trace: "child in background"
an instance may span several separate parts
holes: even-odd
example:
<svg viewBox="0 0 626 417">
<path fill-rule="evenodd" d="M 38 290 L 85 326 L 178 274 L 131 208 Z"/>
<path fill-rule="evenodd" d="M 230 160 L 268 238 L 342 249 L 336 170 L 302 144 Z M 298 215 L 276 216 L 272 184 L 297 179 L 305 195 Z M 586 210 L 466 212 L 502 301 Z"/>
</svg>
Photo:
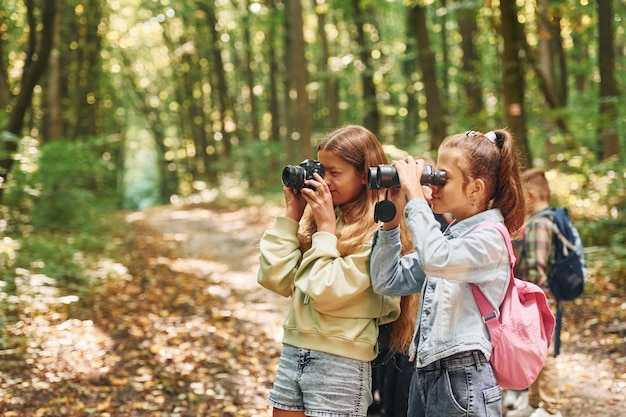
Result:
<svg viewBox="0 0 626 417">
<path fill-rule="evenodd" d="M 377 357 L 378 326 L 395 320 L 400 315 L 400 298 L 374 294 L 369 275 L 369 259 L 371 248 L 371 237 L 376 227 L 374 220 L 374 205 L 381 197 L 381 190 L 368 190 L 366 186 L 369 167 L 387 163 L 385 153 L 374 134 L 361 126 L 348 126 L 330 132 L 318 147 L 318 159 L 324 168 L 324 178 L 316 173 L 305 184 L 314 188 L 284 188 L 286 207 L 285 215 L 277 218 L 272 229 L 266 231 L 260 242 L 260 266 L 257 281 L 264 287 L 285 297 L 291 297 L 291 307 L 283 325 L 284 331 L 283 346 L 274 386 L 267 401 L 273 408 L 273 416 L 365 416 L 371 400 L 371 361 Z"/>
<path fill-rule="evenodd" d="M 410 385 L 408 417 L 439 416 L 501 416 L 501 392 L 489 362 L 492 350 L 489 334 L 472 293 L 470 283 L 476 283 L 494 306 L 500 306 L 509 283 L 510 269 L 507 247 L 499 231 L 492 227 L 476 229 L 477 225 L 487 222 L 503 222 L 512 235 L 523 226 L 525 212 L 524 199 L 514 139 L 506 129 L 483 133 L 471 131 L 447 137 L 440 146 L 436 169 L 446 171 L 446 185 L 434 186 L 432 211 L 426 200 L 420 183 L 424 162 L 410 157 L 392 163 L 398 172 L 401 188 L 389 190 L 389 195 L 398 210 L 395 218 L 375 233 L 370 266 L 374 290 L 378 293 L 393 296 L 420 292 L 420 304 L 410 356 L 417 366 Z M 411 231 L 415 252 L 404 256 L 400 254 L 401 241 L 398 228 L 403 215 Z M 455 219 L 443 234 L 432 212 L 449 213 Z"/>
<path fill-rule="evenodd" d="M 528 219 L 523 230 L 523 238 L 521 244 L 526 248 L 518 258 L 517 267 L 517 277 L 534 283 L 543 288 L 549 298 L 552 297 L 548 287 L 548 275 L 555 258 L 555 248 L 553 244 L 553 228 L 554 224 L 550 217 L 542 215 L 543 210 L 550 210 L 550 198 L 551 192 L 548 181 L 543 170 L 535 168 L 527 170 L 522 173 L 522 181 L 526 198 L 528 214 Z M 506 417 L 561 417 L 560 406 L 560 384 L 557 363 L 554 353 L 554 340 L 551 345 L 543 368 L 536 381 L 528 388 L 528 403 L 523 406 L 506 413 Z"/>
</svg>

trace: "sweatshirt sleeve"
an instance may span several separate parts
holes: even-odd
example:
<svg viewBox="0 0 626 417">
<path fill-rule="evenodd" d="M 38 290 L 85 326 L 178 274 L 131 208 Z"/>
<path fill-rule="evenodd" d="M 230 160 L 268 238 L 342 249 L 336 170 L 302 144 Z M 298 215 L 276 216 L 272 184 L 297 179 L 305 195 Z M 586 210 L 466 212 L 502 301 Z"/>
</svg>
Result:
<svg viewBox="0 0 626 417">
<path fill-rule="evenodd" d="M 397 317 L 399 305 L 399 299 L 381 296 L 374 293 L 371 284 L 369 272 L 369 258 L 371 250 L 371 244 L 365 244 L 354 253 L 342 257 L 337 248 L 337 237 L 333 234 L 322 232 L 318 232 L 313 235 L 311 249 L 304 253 L 295 283 L 296 287 L 306 295 L 318 311 L 325 314 L 356 318 L 377 318 L 382 319 L 387 316 L 391 319 Z"/>
<path fill-rule="evenodd" d="M 293 283 L 300 260 L 302 255 L 300 249 L 300 243 L 297 237 L 298 223 L 292 219 L 285 217 L 277 217 L 273 228 L 266 231 L 263 235 L 260 242 L 260 248 L 259 267 L 257 279 L 260 285 L 276 293 L 285 297 L 291 296 Z"/>
</svg>

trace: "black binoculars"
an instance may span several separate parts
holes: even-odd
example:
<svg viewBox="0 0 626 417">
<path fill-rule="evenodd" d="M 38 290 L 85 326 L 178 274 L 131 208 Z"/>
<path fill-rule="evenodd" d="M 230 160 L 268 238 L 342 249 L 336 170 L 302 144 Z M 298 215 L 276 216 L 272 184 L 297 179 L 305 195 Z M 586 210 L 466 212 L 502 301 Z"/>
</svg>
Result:
<svg viewBox="0 0 626 417">
<path fill-rule="evenodd" d="M 370 167 L 368 174 L 368 180 L 367 185 L 369 189 L 379 189 L 399 187 L 400 186 L 400 182 L 396 168 L 391 165 L 380 165 L 377 167 Z M 429 165 L 425 165 L 420 181 L 422 185 L 444 185 L 446 182 L 446 171 L 435 170 Z"/>
</svg>

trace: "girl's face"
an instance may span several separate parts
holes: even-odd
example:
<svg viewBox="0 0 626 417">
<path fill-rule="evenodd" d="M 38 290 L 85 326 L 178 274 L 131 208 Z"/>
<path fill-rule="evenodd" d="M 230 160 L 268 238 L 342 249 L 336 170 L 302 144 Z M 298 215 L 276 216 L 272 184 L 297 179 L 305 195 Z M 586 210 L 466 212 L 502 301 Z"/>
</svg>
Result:
<svg viewBox="0 0 626 417">
<path fill-rule="evenodd" d="M 477 206 L 471 207 L 471 199 L 469 195 L 470 184 L 465 184 L 465 179 L 462 172 L 454 162 L 454 157 L 457 156 L 456 151 L 445 150 L 439 153 L 436 170 L 442 170 L 446 172 L 446 184 L 442 186 L 432 185 L 433 209 L 434 213 L 450 213 L 458 221 L 468 218 L 478 212 Z"/>
<path fill-rule="evenodd" d="M 366 179 L 364 175 L 360 173 L 350 164 L 334 153 L 327 150 L 320 150 L 318 153 L 318 160 L 324 167 L 324 180 L 327 184 L 331 193 L 334 206 L 341 205 L 354 201 L 359 196 L 366 184 Z"/>
</svg>

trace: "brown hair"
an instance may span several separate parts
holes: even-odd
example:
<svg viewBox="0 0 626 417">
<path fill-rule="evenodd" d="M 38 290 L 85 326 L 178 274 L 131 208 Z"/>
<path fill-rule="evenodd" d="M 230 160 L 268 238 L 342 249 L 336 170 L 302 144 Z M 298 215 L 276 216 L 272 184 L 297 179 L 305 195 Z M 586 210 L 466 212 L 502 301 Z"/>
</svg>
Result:
<svg viewBox="0 0 626 417">
<path fill-rule="evenodd" d="M 512 236 L 524 225 L 525 211 L 525 201 L 520 176 L 520 166 L 513 136 L 505 128 L 491 132 L 487 137 L 484 133 L 470 131 L 445 138 L 438 150 L 458 150 L 455 160 L 455 165 L 463 172 L 467 183 L 471 179 L 482 179 L 485 183 L 487 191 L 485 200 L 477 203 L 483 210 L 491 208 L 499 208 L 502 212 L 505 224 Z"/>
<path fill-rule="evenodd" d="M 524 188 L 528 188 L 532 189 L 536 192 L 537 196 L 541 201 L 548 202 L 550 201 L 551 193 L 549 184 L 543 170 L 539 168 L 533 168 L 527 170 L 522 173 L 521 178 Z"/>
<path fill-rule="evenodd" d="M 332 152 L 350 164 L 361 174 L 366 178 L 370 167 L 387 164 L 388 160 L 380 143 L 374 134 L 364 127 L 353 125 L 335 129 L 329 132 L 318 147 L 318 152 L 324 150 Z M 338 249 L 342 257 L 353 253 L 363 244 L 370 242 L 377 225 L 374 221 L 374 207 L 384 191 L 380 190 L 368 190 L 364 183 L 362 192 L 356 200 L 339 206 L 336 212 L 343 225 L 337 233 L 338 241 Z M 307 209 L 299 237 L 304 252 L 311 246 L 311 238 L 317 229 L 314 218 L 311 212 Z"/>
</svg>

